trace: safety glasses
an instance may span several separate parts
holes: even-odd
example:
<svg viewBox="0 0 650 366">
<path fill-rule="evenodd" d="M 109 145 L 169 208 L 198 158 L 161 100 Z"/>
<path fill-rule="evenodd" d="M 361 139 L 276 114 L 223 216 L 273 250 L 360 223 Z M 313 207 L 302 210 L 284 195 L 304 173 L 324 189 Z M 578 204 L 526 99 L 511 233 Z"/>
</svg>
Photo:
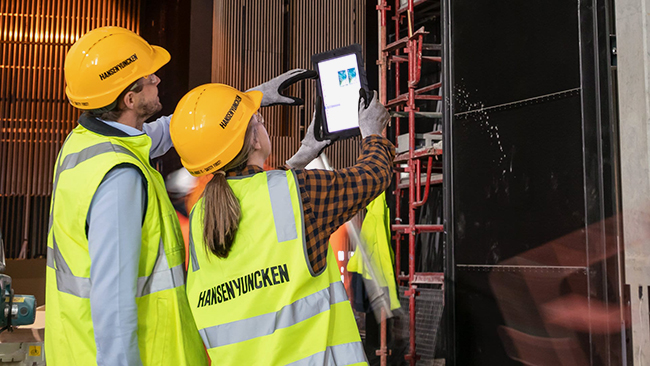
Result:
<svg viewBox="0 0 650 366">
<path fill-rule="evenodd" d="M 137 80 L 129 89 L 129 91 L 133 91 L 139 86 L 137 85 L 142 85 L 143 87 L 149 84 L 156 84 L 160 79 L 154 74 L 149 74 Z M 143 80 L 142 84 L 140 81 Z"/>
</svg>

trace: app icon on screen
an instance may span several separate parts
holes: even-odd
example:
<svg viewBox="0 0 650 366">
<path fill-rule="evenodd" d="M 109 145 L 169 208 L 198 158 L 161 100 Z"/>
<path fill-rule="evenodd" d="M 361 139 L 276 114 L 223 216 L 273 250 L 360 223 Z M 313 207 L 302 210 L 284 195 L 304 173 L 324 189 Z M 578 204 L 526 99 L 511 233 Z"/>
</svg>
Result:
<svg viewBox="0 0 650 366">
<path fill-rule="evenodd" d="M 338 72 L 338 76 L 339 86 L 345 86 L 349 84 L 347 73 L 347 71 L 345 70 L 341 70 L 339 71 Z"/>
<path fill-rule="evenodd" d="M 352 84 L 355 78 L 357 78 L 357 72 L 356 68 L 349 68 L 347 71 L 348 79 L 350 84 Z"/>
</svg>

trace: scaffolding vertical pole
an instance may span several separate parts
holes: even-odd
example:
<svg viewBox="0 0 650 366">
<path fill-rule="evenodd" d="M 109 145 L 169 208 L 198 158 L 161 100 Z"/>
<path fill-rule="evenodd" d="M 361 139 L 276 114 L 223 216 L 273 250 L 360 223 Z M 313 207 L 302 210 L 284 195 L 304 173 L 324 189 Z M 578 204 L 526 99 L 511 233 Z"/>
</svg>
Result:
<svg viewBox="0 0 650 366">
<path fill-rule="evenodd" d="M 377 352 L 380 356 L 380 366 L 387 366 L 387 357 L 389 353 L 387 346 L 387 341 L 386 310 L 382 306 L 381 313 L 381 323 L 380 330 L 381 328 L 380 337 L 380 348 Z"/>
<path fill-rule="evenodd" d="M 411 366 L 415 366 L 417 359 L 415 339 L 415 332 L 416 310 L 415 306 L 416 288 L 414 284 L 415 264 L 416 234 L 415 227 L 415 208 L 413 204 L 416 200 L 415 196 L 416 188 L 419 193 L 419 187 L 415 187 L 416 179 L 416 164 L 414 160 L 415 140 L 415 78 L 416 52 L 414 52 L 413 25 L 413 0 L 408 0 L 407 20 L 409 41 L 408 39 L 408 100 L 407 105 L 408 117 L 409 145 L 408 149 L 409 183 L 409 291 L 409 314 L 410 318 L 409 327 L 409 334 L 410 338 L 409 347 L 409 362 Z"/>
<path fill-rule="evenodd" d="M 386 23 L 387 11 L 391 9 L 387 4 L 387 0 L 378 0 L 378 4 L 376 8 L 379 12 L 379 38 L 380 44 L 379 51 L 380 57 L 378 61 L 380 68 L 380 87 L 379 94 L 381 103 L 385 105 L 387 101 L 387 72 L 388 64 L 386 46 Z"/>
<path fill-rule="evenodd" d="M 386 0 L 378 0 L 377 9 L 380 13 L 380 29 L 381 59 L 378 63 L 381 67 L 382 84 L 380 89 L 381 101 L 390 110 L 393 118 L 393 129 L 399 152 L 396 157 L 394 166 L 396 185 L 393 192 L 395 200 L 395 218 L 390 230 L 394 233 L 397 283 L 407 288 L 401 296 L 408 299 L 408 353 L 404 356 L 410 365 L 414 366 L 421 357 L 416 350 L 416 297 L 420 295 L 418 284 L 433 284 L 442 285 L 444 273 L 425 273 L 416 271 L 416 235 L 423 232 L 442 232 L 444 226 L 417 222 L 416 210 L 428 201 L 431 184 L 441 183 L 441 178 L 432 183 L 433 157 L 442 154 L 442 150 L 430 147 L 419 148 L 416 142 L 416 118 L 440 118 L 442 114 L 434 112 L 420 112 L 416 104 L 416 100 L 442 100 L 441 96 L 425 94 L 442 86 L 441 81 L 417 89 L 420 83 L 422 62 L 441 62 L 441 57 L 423 56 L 424 35 L 428 34 L 423 27 L 415 31 L 415 8 L 428 0 L 394 0 L 394 7 L 390 13 L 394 22 L 394 40 L 388 44 L 389 36 L 386 20 L 391 9 L 387 5 Z M 408 269 L 402 268 L 402 239 L 408 243 Z M 394 84 L 394 96 L 389 95 L 389 77 Z M 385 356 L 391 354 L 383 347 L 375 353 Z M 427 161 L 426 176 L 421 177 L 424 160 Z M 382 316 L 382 342 L 385 341 L 384 331 L 385 323 Z M 402 208 L 408 211 L 405 223 L 402 215 Z M 406 80 L 402 81 L 402 68 L 406 68 Z M 402 129 L 406 130 L 404 140 L 400 139 Z M 404 183 L 401 179 L 402 173 L 408 177 Z M 401 126 L 401 118 L 405 118 L 406 126 Z M 425 49 L 430 50 L 442 49 L 429 46 Z M 420 190 L 424 187 L 424 195 Z"/>
<path fill-rule="evenodd" d="M 381 103 L 385 105 L 387 101 L 387 72 L 388 62 L 386 49 L 386 11 L 390 9 L 386 0 L 378 0 L 378 4 L 375 8 L 380 11 L 379 18 L 379 33 L 380 47 L 379 49 L 380 57 L 378 62 L 380 67 L 380 88 L 379 95 Z M 381 309 L 380 342 L 380 349 L 376 351 L 376 354 L 380 356 L 380 366 L 387 366 L 387 357 L 389 353 L 387 345 L 386 312 L 384 308 Z M 399 172 L 396 177 L 399 179 Z"/>
</svg>

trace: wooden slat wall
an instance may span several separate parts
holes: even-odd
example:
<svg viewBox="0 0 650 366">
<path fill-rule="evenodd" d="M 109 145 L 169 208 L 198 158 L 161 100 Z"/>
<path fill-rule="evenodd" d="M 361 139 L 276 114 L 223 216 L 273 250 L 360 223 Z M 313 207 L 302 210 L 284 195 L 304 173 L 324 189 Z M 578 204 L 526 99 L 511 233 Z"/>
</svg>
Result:
<svg viewBox="0 0 650 366">
<path fill-rule="evenodd" d="M 78 38 L 91 29 L 108 25 L 121 26 L 139 32 L 140 0 L 74 0 L 62 1 L 40 0 L 0 0 L 0 224 L 9 258 L 19 258 L 21 247 L 25 248 L 22 256 L 30 258 L 45 255 L 47 222 L 51 192 L 54 161 L 62 143 L 66 136 L 75 126 L 79 113 L 66 100 L 63 69 L 64 59 L 69 48 Z"/>
<path fill-rule="evenodd" d="M 293 68 L 312 68 L 310 59 L 313 54 L 356 43 L 363 45 L 365 59 L 365 0 L 269 0 L 265 1 L 245 0 L 215 0 L 214 4 L 212 81 L 228 84 L 242 90 L 252 87 Z M 314 81 L 308 81 L 302 86 L 296 86 L 288 91 L 292 95 L 303 97 L 306 101 L 304 108 L 275 106 L 263 109 L 274 152 L 267 163 L 271 166 L 281 166 L 298 148 L 305 129 L 312 119 L 315 90 Z M 337 142 L 325 151 L 335 169 L 353 165 L 359 152 L 359 138 Z"/>
</svg>

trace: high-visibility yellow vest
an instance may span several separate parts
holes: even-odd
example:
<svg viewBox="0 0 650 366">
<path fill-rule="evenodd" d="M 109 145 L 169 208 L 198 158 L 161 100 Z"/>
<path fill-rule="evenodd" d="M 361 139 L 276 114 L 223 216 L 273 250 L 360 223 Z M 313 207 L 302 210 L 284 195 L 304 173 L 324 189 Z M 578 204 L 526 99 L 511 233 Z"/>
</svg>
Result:
<svg viewBox="0 0 650 366">
<path fill-rule="evenodd" d="M 202 239 L 204 215 L 202 198 L 194 207 L 190 221 L 190 263 L 188 271 L 187 291 L 193 316 L 211 359 L 218 365 L 367 365 L 356 323 L 332 251 L 328 250 L 328 266 L 320 273 L 313 273 L 308 258 L 305 240 L 302 205 L 297 181 L 292 171 L 269 171 L 245 177 L 229 178 L 228 182 L 240 202 L 242 215 L 231 251 L 227 258 L 219 258 L 206 250 Z"/>
<path fill-rule="evenodd" d="M 386 202 L 385 192 L 380 195 L 367 206 L 367 213 L 364 219 L 361 230 L 360 235 L 365 244 L 367 260 L 372 267 L 376 278 L 373 278 L 364 263 L 361 253 L 357 249 L 348 262 L 347 270 L 351 273 L 357 273 L 368 279 L 377 281 L 379 286 L 389 294 L 391 311 L 400 308 L 400 304 L 396 286 L 396 280 L 393 268 L 394 255 L 390 243 L 390 216 Z"/>
<path fill-rule="evenodd" d="M 90 292 L 90 260 L 86 230 L 87 215 L 93 196 L 105 175 L 114 167 L 121 164 L 129 164 L 139 169 L 147 183 L 147 200 L 146 213 L 142 227 L 142 245 L 138 271 L 136 304 L 138 309 L 138 344 L 143 365 L 207 365 L 207 359 L 187 302 L 184 283 L 184 247 L 177 216 L 167 196 L 162 177 L 148 162 L 151 139 L 146 135 L 126 137 L 111 137 L 92 132 L 80 125 L 70 133 L 59 154 L 55 168 L 48 240 L 46 290 L 47 314 L 45 332 L 45 353 L 48 366 L 66 365 L 96 365 L 97 350 L 94 337 L 89 296 Z"/>
</svg>

